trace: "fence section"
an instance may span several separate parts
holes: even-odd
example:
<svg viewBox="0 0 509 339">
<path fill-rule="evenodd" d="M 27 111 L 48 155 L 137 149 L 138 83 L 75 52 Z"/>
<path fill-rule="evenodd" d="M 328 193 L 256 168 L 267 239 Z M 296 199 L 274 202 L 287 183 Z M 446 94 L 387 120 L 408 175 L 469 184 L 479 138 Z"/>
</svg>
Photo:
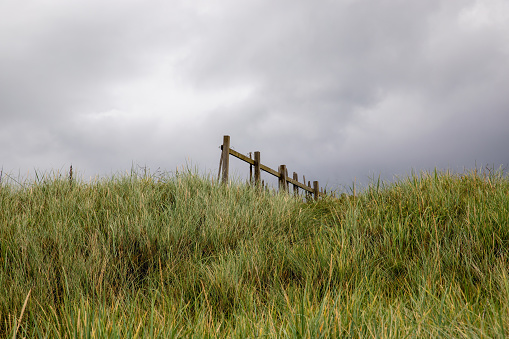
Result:
<svg viewBox="0 0 509 339">
<path fill-rule="evenodd" d="M 261 171 L 268 173 L 278 178 L 279 184 L 279 188 L 287 192 L 289 183 L 293 185 L 293 191 L 295 195 L 298 195 L 298 188 L 303 189 L 308 194 L 313 194 L 315 201 L 322 195 L 327 194 L 319 190 L 319 181 L 313 181 L 313 185 L 312 188 L 310 180 L 306 186 L 305 182 L 305 175 L 303 178 L 304 183 L 300 183 L 298 180 L 298 175 L 295 171 L 292 178 L 289 177 L 286 165 L 280 165 L 278 171 L 276 171 L 262 164 L 260 160 L 260 152 L 258 151 L 254 152 L 254 159 L 246 156 L 230 148 L 230 136 L 226 135 L 223 138 L 223 143 L 221 147 L 222 152 L 220 161 L 218 177 L 222 173 L 222 181 L 224 184 L 228 184 L 229 168 L 229 154 L 243 161 L 248 163 L 254 167 L 254 173 L 255 185 L 260 185 Z"/>
</svg>

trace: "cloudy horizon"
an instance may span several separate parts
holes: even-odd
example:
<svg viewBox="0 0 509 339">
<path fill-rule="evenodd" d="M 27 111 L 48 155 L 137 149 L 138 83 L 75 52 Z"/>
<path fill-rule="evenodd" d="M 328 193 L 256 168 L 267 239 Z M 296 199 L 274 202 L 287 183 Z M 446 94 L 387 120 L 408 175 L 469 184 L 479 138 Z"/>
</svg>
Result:
<svg viewBox="0 0 509 339">
<path fill-rule="evenodd" d="M 279 164 L 333 189 L 351 185 L 354 181 L 367 184 L 370 177 L 391 180 L 419 171 L 436 169 L 457 171 L 488 166 L 496 168 L 508 166 L 509 119 L 509 3 L 504 0 L 435 0 L 415 2 L 398 0 L 278 1 L 166 1 L 144 2 L 140 0 L 71 2 L 56 0 L 46 2 L 4 0 L 0 6 L 0 165 L 4 173 L 62 170 L 67 171 L 70 165 L 84 177 L 126 172 L 133 166 L 146 166 L 152 171 L 171 171 L 188 163 L 203 172 L 217 175 L 223 135 L 230 135 L 232 147 L 243 154 L 260 150 L 263 164 L 276 169 Z M 232 171 L 247 179 L 250 167 L 231 158 Z"/>
</svg>

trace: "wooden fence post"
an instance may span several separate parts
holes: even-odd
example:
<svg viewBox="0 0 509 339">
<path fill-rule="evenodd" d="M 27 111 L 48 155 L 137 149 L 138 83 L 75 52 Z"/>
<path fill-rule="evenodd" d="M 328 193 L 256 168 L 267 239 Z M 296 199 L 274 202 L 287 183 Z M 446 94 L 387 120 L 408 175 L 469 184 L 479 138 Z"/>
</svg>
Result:
<svg viewBox="0 0 509 339">
<path fill-rule="evenodd" d="M 222 156 L 222 183 L 224 184 L 228 184 L 229 166 L 229 156 L 230 140 L 230 136 L 226 135 L 223 137 Z"/>
<path fill-rule="evenodd" d="M 279 188 L 286 192 L 288 191 L 287 189 L 286 172 L 287 174 L 286 165 L 280 165 L 279 168 Z"/>
<path fill-rule="evenodd" d="M 260 153 L 259 151 L 255 151 L 254 154 L 254 162 L 255 162 L 254 166 L 254 170 L 255 184 L 258 185 L 260 184 L 260 163 L 261 165 L 260 158 Z"/>
<path fill-rule="evenodd" d="M 298 195 L 298 186 L 294 184 L 293 185 L 293 191 L 296 198 Z M 298 174 L 295 172 L 293 172 L 293 179 L 296 181 L 298 181 Z"/>
<path fill-rule="evenodd" d="M 319 182 L 317 181 L 313 181 L 314 195 L 315 200 L 317 201 L 319 197 Z"/>
<path fill-rule="evenodd" d="M 223 154 L 221 150 L 221 153 L 219 165 L 218 174 L 217 181 L 219 182 L 221 176 L 221 172 L 222 166 Z"/>
<path fill-rule="evenodd" d="M 72 187 L 73 179 L 73 171 L 72 164 L 70 165 L 69 174 L 69 182 Z M 1 174 L 0 176 L 0 184 L 1 182 Z"/>
<path fill-rule="evenodd" d="M 250 162 L 250 175 L 249 184 L 252 185 L 253 179 L 253 166 Z M 252 159 L 252 152 L 249 152 L 249 158 Z"/>
</svg>

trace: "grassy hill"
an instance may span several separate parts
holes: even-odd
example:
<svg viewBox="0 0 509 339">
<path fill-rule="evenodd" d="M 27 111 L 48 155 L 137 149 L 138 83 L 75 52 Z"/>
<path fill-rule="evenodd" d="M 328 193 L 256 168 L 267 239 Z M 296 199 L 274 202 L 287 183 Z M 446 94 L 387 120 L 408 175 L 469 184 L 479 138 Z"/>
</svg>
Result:
<svg viewBox="0 0 509 339">
<path fill-rule="evenodd" d="M 509 333 L 509 180 L 499 172 L 484 174 L 423 173 L 392 184 L 373 184 L 358 195 L 304 202 L 286 194 L 274 194 L 239 183 L 224 187 L 191 172 L 153 179 L 134 175 L 104 179 L 93 183 L 73 182 L 58 176 L 19 186 L 4 179 L 0 191 L 0 337 L 159 337 L 186 336 L 205 337 L 394 337 L 501 337 Z"/>
</svg>

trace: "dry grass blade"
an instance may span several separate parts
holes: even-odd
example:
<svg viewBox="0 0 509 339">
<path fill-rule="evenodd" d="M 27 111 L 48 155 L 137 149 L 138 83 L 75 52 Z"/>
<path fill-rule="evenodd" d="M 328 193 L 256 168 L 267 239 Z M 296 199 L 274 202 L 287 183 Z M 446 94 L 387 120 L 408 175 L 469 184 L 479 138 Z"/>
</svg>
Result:
<svg viewBox="0 0 509 339">
<path fill-rule="evenodd" d="M 31 293 L 31 289 L 30 289 L 25 299 L 21 312 L 20 316 L 18 320 L 16 330 L 13 335 L 13 339 L 15 339 L 18 331 L 21 324 L 22 318 L 27 304 Z"/>
</svg>

